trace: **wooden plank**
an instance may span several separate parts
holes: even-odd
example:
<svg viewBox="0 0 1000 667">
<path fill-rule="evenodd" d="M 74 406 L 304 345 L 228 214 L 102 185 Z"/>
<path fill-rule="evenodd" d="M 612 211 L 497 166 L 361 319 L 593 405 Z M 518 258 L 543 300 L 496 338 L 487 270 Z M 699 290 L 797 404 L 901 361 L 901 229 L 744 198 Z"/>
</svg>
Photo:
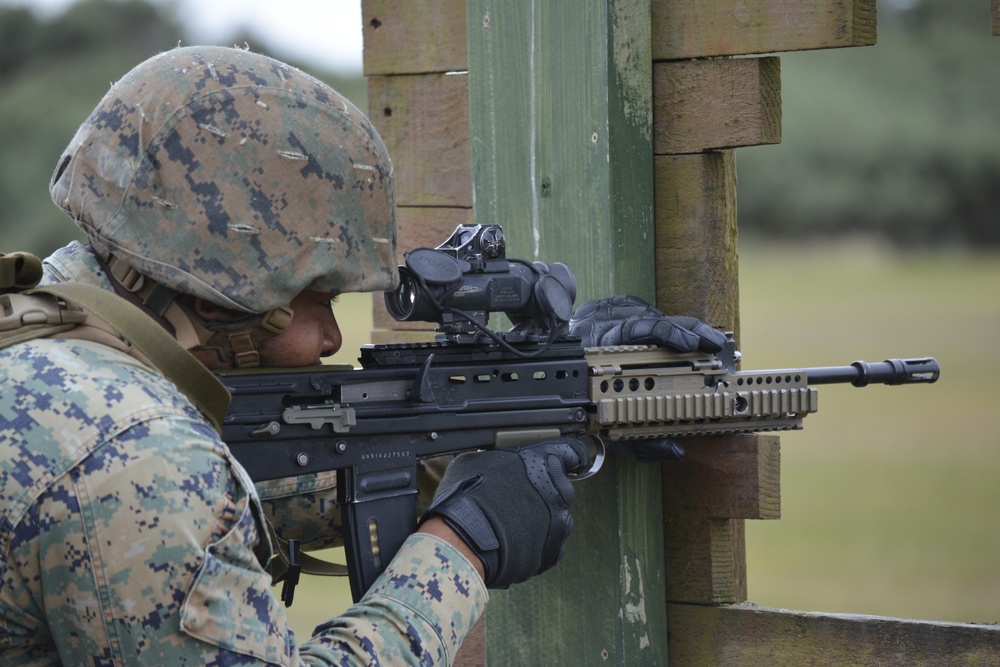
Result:
<svg viewBox="0 0 1000 667">
<path fill-rule="evenodd" d="M 736 435 L 732 436 L 708 436 L 686 439 L 684 443 L 687 453 L 686 460 L 662 466 L 662 480 L 665 494 L 670 498 L 671 513 L 697 514 L 711 518 L 756 519 L 780 519 L 780 452 L 779 437 L 771 435 Z"/>
<path fill-rule="evenodd" d="M 736 182 L 736 168 L 733 150 L 681 156 L 658 156 L 654 159 L 656 274 L 658 305 L 663 312 L 696 316 L 721 329 L 739 332 Z"/>
<path fill-rule="evenodd" d="M 655 0 L 652 4 L 653 56 L 655 60 L 667 60 L 872 45 L 876 42 L 876 0 Z"/>
<path fill-rule="evenodd" d="M 991 0 L 991 14 L 992 36 L 1000 36 L 1000 0 Z"/>
<path fill-rule="evenodd" d="M 929 667 L 1000 664 L 1000 626 L 920 621 L 868 616 L 810 613 L 756 608 L 750 604 L 731 607 L 708 607 L 671 603 L 668 607 L 671 665 L 675 667 L 709 665 L 759 667 L 763 665 L 810 665 L 814 667 L 838 667 L 845 665 L 864 667 Z"/>
<path fill-rule="evenodd" d="M 648 14 L 618 7 L 638 0 L 604 0 L 582 4 L 564 0 L 532 4 L 477 0 L 469 5 L 470 55 L 470 97 L 473 108 L 473 163 L 477 222 L 502 224 L 509 232 L 508 255 L 568 262 L 578 276 L 579 300 L 607 296 L 610 289 L 654 299 L 648 268 L 653 264 L 652 225 L 652 156 L 649 147 L 651 108 Z M 608 45 L 609 15 L 636 27 L 615 33 L 619 40 Z M 503 30 L 524 30 L 523 40 L 509 43 Z"/>
<path fill-rule="evenodd" d="M 471 163 L 469 136 L 468 79 L 466 75 L 430 74 L 409 76 L 373 77 L 368 80 L 368 115 L 386 144 L 395 169 L 397 202 L 399 206 L 435 206 L 472 208 Z"/>
<path fill-rule="evenodd" d="M 654 151 L 657 155 L 696 153 L 733 147 L 781 143 L 781 102 L 780 59 L 776 57 L 759 58 L 721 59 L 655 63 L 653 70 Z"/>
<path fill-rule="evenodd" d="M 669 504 L 665 501 L 664 536 L 668 601 L 712 605 L 740 603 L 747 599 L 747 581 L 745 535 L 745 521 L 741 519 L 717 519 L 698 514 L 677 513 L 670 511 Z"/>
<path fill-rule="evenodd" d="M 694 315 L 720 328 L 738 333 L 738 271 L 736 211 L 736 177 L 733 150 L 693 155 L 655 157 L 655 200 L 657 305 L 666 313 Z M 749 476 L 750 482 L 768 487 L 763 500 L 736 502 L 731 493 L 724 499 L 712 499 L 717 484 L 738 484 L 739 466 L 710 466 L 712 458 L 731 444 L 735 451 L 745 450 L 748 441 L 742 436 L 713 439 L 701 445 L 695 438 L 685 441 L 690 456 L 703 470 L 705 490 L 698 494 L 683 477 L 683 464 L 662 465 L 665 557 L 667 569 L 667 600 L 704 604 L 730 604 L 747 599 L 745 531 L 744 517 L 775 516 L 781 509 L 777 487 L 778 459 L 777 439 L 768 440 L 772 462 L 763 464 L 757 458 L 742 461 L 757 466 L 758 472 Z M 727 480 L 718 473 L 724 469 L 738 477 Z"/>
<path fill-rule="evenodd" d="M 667 599 L 672 602 L 685 602 L 701 604 L 732 604 L 746 599 L 745 528 L 744 519 L 780 519 L 780 455 L 779 438 L 775 436 L 736 435 L 738 436 L 688 438 L 684 442 L 688 457 L 682 462 L 665 464 L 661 467 L 664 504 L 665 558 L 667 565 Z"/>
<path fill-rule="evenodd" d="M 363 43 L 363 71 L 366 76 L 449 72 L 467 70 L 467 50 L 465 0 L 362 0 Z"/>
<path fill-rule="evenodd" d="M 468 5 L 469 67 L 476 221 L 502 224 L 508 235 L 508 256 L 566 262 L 576 271 L 580 301 L 622 292 L 653 298 L 651 80 L 648 0 L 512 2 L 505 0 L 470 0 Z M 575 485 L 574 531 L 560 565 L 528 582 L 493 594 L 487 616 L 487 650 L 490 665 L 666 664 L 665 588 L 661 531 L 648 529 L 662 522 L 659 470 L 611 455 L 599 475 Z"/>
<path fill-rule="evenodd" d="M 506 591 L 493 591 L 486 615 L 488 665 L 500 667 L 508 665 L 666 665 L 665 586 L 662 561 L 663 535 L 644 522 L 640 531 L 635 514 L 645 517 L 657 511 L 648 502 L 658 497 L 660 483 L 646 474 L 656 466 L 642 466 L 617 455 L 608 459 L 598 476 L 575 486 L 576 499 L 573 506 L 575 526 L 563 559 L 554 569 Z"/>
</svg>

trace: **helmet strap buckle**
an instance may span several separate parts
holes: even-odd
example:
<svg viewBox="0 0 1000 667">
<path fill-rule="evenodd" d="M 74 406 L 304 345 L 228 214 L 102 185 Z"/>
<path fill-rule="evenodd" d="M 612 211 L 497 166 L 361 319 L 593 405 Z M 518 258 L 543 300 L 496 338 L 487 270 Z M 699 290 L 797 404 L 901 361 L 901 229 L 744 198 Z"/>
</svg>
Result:
<svg viewBox="0 0 1000 667">
<path fill-rule="evenodd" d="M 293 315 L 293 311 L 289 308 L 283 306 L 272 309 L 264 314 L 258 326 L 273 334 L 279 334 L 286 330 L 291 323 Z"/>
<path fill-rule="evenodd" d="M 259 353 L 256 349 L 251 335 L 249 331 L 244 330 L 239 332 L 231 333 L 229 336 L 230 345 L 234 353 L 234 363 L 237 368 L 251 368 L 260 366 L 260 357 Z"/>
</svg>

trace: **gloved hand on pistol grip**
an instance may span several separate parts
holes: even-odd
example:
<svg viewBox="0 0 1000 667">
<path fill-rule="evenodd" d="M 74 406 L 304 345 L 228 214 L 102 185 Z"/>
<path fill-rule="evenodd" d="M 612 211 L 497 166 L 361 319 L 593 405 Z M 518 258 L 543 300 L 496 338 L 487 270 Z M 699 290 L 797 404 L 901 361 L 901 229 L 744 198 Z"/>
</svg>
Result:
<svg viewBox="0 0 1000 667">
<path fill-rule="evenodd" d="M 624 295 L 585 302 L 574 313 L 569 324 L 569 335 L 580 337 L 586 347 L 629 345 L 655 345 L 681 352 L 719 352 L 727 340 L 724 333 L 693 317 L 677 316 L 666 316 L 639 297 Z"/>
<path fill-rule="evenodd" d="M 590 463 L 586 445 L 574 438 L 560 438 L 512 448 L 461 454 L 448 466 L 434 499 L 422 520 L 440 515 L 483 562 L 487 588 L 505 588 L 524 581 L 552 567 L 562 556 L 566 541 L 573 528 L 573 520 L 569 510 L 575 494 L 566 472 L 584 468 Z"/>
</svg>

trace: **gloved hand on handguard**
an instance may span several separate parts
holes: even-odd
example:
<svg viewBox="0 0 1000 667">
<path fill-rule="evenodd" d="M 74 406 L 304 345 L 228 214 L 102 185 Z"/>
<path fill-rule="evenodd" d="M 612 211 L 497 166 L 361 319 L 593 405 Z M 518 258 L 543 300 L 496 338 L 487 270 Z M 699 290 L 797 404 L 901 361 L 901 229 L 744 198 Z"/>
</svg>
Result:
<svg viewBox="0 0 1000 667">
<path fill-rule="evenodd" d="M 629 345 L 655 345 L 681 352 L 690 352 L 698 350 L 705 352 L 719 352 L 726 341 L 725 334 L 695 318 L 682 316 L 666 316 L 641 298 L 625 295 L 585 302 L 574 313 L 569 324 L 569 335 L 580 337 L 586 347 Z"/>
<path fill-rule="evenodd" d="M 721 350 L 727 339 L 724 333 L 693 317 L 663 315 L 660 311 L 638 297 L 625 295 L 584 302 L 574 313 L 569 324 L 569 335 L 581 338 L 585 347 L 604 347 L 626 345 L 656 345 L 680 352 L 699 351 L 713 353 Z M 683 447 L 673 439 L 660 439 L 620 441 L 615 443 L 617 449 L 639 462 L 681 461 L 685 455 Z"/>
</svg>

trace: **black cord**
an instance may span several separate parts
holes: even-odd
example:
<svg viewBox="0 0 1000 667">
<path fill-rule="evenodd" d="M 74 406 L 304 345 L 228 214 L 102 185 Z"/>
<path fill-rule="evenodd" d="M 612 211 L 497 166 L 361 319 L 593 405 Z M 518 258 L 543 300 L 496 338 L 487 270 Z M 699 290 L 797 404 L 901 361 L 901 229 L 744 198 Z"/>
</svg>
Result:
<svg viewBox="0 0 1000 667">
<path fill-rule="evenodd" d="M 504 350 L 520 358 L 532 358 L 540 356 L 547 352 L 556 339 L 556 329 L 549 329 L 548 338 L 541 348 L 529 352 L 515 348 L 498 334 L 492 330 L 478 323 L 467 313 L 458 309 L 452 308 L 446 311 L 458 315 L 466 320 L 482 333 L 489 338 Z"/>
</svg>

